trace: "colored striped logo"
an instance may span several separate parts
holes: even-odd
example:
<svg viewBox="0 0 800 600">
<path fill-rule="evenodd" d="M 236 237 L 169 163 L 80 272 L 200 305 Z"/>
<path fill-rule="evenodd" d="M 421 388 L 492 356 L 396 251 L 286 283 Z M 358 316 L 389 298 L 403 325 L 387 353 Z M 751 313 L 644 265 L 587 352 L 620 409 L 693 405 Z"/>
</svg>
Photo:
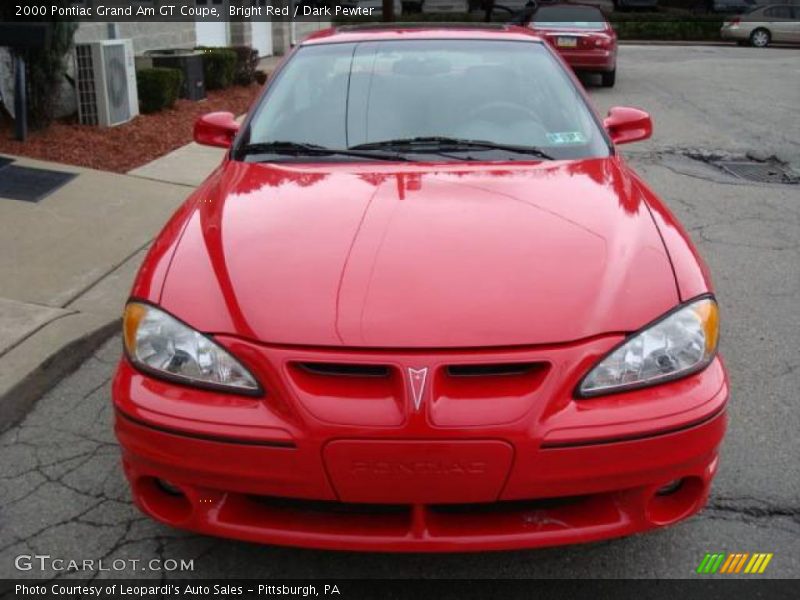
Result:
<svg viewBox="0 0 800 600">
<path fill-rule="evenodd" d="M 717 573 L 724 574 L 762 574 L 773 557 L 773 553 L 707 553 L 695 571 L 699 574 L 713 574 Z"/>
</svg>

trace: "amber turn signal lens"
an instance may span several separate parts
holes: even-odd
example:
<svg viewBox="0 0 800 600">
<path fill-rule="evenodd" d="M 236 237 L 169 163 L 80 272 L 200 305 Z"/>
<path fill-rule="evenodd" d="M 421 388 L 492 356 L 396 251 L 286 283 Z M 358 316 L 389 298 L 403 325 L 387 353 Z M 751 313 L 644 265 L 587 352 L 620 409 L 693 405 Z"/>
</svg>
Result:
<svg viewBox="0 0 800 600">
<path fill-rule="evenodd" d="M 125 348 L 129 356 L 134 356 L 136 349 L 136 334 L 142 318 L 146 315 L 147 309 L 144 305 L 136 303 L 130 303 L 126 305 L 123 317 L 123 335 Z"/>
<path fill-rule="evenodd" d="M 703 326 L 705 337 L 706 355 L 710 357 L 716 350 L 719 337 L 719 311 L 717 303 L 710 299 L 699 302 L 693 307 Z"/>
</svg>

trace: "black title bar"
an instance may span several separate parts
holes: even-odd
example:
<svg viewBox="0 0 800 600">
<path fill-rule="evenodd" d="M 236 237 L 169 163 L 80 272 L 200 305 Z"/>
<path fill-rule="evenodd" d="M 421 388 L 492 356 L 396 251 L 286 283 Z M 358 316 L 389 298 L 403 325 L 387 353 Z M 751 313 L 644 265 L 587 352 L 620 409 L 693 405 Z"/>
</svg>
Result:
<svg viewBox="0 0 800 600">
<path fill-rule="evenodd" d="M 633 598 L 646 598 L 650 600 L 698 599 L 707 600 L 728 600 L 732 598 L 761 598 L 773 600 L 796 598 L 796 582 L 785 580 L 772 580 L 730 576 L 711 579 L 708 575 L 692 579 L 678 580 L 429 580 L 237 580 L 99 580 L 61 579 L 48 581 L 26 580 L 0 580 L 0 598 L 20 600 L 37 598 L 58 599 L 97 598 L 107 600 L 143 600 L 172 599 L 177 600 L 236 599 L 249 600 L 274 598 L 288 600 L 315 598 L 341 600 L 401 599 L 469 600 L 473 599 L 532 600 L 595 600 Z"/>
</svg>

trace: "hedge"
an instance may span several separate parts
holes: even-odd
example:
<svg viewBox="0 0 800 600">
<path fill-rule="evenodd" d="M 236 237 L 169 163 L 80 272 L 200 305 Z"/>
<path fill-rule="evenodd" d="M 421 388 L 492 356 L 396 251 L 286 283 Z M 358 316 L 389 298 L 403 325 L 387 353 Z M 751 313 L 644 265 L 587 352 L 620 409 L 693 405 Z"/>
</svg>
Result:
<svg viewBox="0 0 800 600">
<path fill-rule="evenodd" d="M 694 20 L 676 20 L 612 20 L 612 24 L 619 38 L 625 40 L 675 40 L 698 41 L 713 41 L 720 40 L 720 29 L 723 23 L 722 19 Z"/>
<path fill-rule="evenodd" d="M 172 107 L 179 96 L 183 80 L 183 72 L 178 69 L 157 67 L 139 70 L 136 74 L 139 101 L 141 113 L 150 113 Z"/>
<path fill-rule="evenodd" d="M 255 79 L 255 73 L 259 62 L 258 51 L 249 46 L 235 46 L 230 48 L 236 53 L 236 61 L 233 79 L 234 83 L 241 85 L 249 85 L 253 83 Z"/>
<path fill-rule="evenodd" d="M 637 40 L 685 40 L 689 41 L 710 40 L 720 40 L 720 31 L 723 21 L 722 17 L 715 15 L 706 16 L 672 13 L 657 12 L 649 13 L 627 13 L 615 12 L 610 15 L 609 19 L 620 39 Z"/>
<path fill-rule="evenodd" d="M 237 53 L 233 49 L 225 48 L 198 47 L 197 49 L 203 52 L 203 63 L 205 86 L 207 90 L 220 89 L 230 87 L 234 81 L 237 59 Z"/>
</svg>

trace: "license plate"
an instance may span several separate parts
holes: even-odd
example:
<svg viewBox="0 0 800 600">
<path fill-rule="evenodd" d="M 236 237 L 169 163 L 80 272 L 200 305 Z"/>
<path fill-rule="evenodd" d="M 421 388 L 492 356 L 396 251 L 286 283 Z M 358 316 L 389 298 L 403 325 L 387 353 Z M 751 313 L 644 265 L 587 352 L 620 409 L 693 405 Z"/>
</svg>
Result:
<svg viewBox="0 0 800 600">
<path fill-rule="evenodd" d="M 571 37 L 557 37 L 557 45 L 560 47 L 569 47 L 573 48 L 577 46 L 577 38 Z"/>
</svg>

